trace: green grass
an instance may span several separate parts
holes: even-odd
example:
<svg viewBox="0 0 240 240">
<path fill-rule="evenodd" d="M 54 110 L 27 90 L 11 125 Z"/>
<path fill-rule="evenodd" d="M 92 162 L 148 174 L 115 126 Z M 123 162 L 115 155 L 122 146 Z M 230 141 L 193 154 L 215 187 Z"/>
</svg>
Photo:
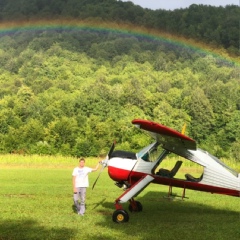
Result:
<svg viewBox="0 0 240 240">
<path fill-rule="evenodd" d="M 178 239 L 192 239 L 196 240 L 211 239 L 228 239 L 237 240 L 240 236 L 240 211 L 239 198 L 186 190 L 186 196 L 190 198 L 183 201 L 179 197 L 172 200 L 165 199 L 169 187 L 151 184 L 136 198 L 143 206 L 143 211 L 139 213 L 129 213 L 130 219 L 128 223 L 118 224 L 112 222 L 112 214 L 114 210 L 114 200 L 122 194 L 122 190 L 116 187 L 105 170 L 103 173 L 93 191 L 90 187 L 87 192 L 87 209 L 84 217 L 79 216 L 72 210 L 72 186 L 71 177 L 72 169 L 77 163 L 76 159 L 70 159 L 59 157 L 49 157 L 51 162 L 43 157 L 32 156 L 32 164 L 27 157 L 16 156 L 14 160 L 6 162 L 7 156 L 4 161 L 0 158 L 0 240 L 23 239 L 44 239 L 65 240 L 69 239 L 108 240 L 116 239 L 149 240 L 161 239 L 165 240 Z M 89 175 L 91 185 L 98 175 L 98 171 Z M 87 163 L 93 167 L 98 160 L 90 158 Z M 182 195 L 182 189 L 174 188 L 172 192 Z M 128 211 L 128 204 L 123 204 L 124 208 Z M 35 159 L 41 159 L 38 163 Z"/>
</svg>

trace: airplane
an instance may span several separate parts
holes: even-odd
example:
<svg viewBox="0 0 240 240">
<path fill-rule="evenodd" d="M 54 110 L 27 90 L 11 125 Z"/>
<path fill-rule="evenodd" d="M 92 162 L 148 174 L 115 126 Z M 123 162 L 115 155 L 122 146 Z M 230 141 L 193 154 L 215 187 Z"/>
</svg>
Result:
<svg viewBox="0 0 240 240">
<path fill-rule="evenodd" d="M 122 204 L 129 201 L 130 204 L 128 208 L 130 212 L 141 212 L 143 208 L 141 203 L 133 199 L 151 183 L 165 185 L 169 186 L 169 191 L 168 196 L 172 196 L 172 187 L 183 188 L 182 198 L 185 198 L 185 191 L 188 189 L 226 195 L 240 197 L 240 174 L 226 165 L 216 157 L 201 149 L 197 148 L 196 141 L 185 135 L 175 130 L 161 124 L 152 121 L 140 119 L 133 119 L 132 124 L 150 134 L 155 140 L 149 145 L 145 147 L 140 151 L 136 153 L 118 150 L 114 151 L 115 143 L 113 143 L 105 159 L 101 161 L 102 168 L 91 189 L 93 189 L 101 173 L 105 167 L 108 167 L 108 173 L 110 178 L 115 181 L 115 185 L 125 190 L 115 201 L 115 206 L 116 210 L 113 213 L 112 218 L 113 222 L 122 223 L 129 221 L 129 215 L 127 211 L 123 209 Z M 185 179 L 179 179 L 174 177 L 182 165 L 182 161 L 178 160 L 172 170 L 160 168 L 163 161 L 170 153 L 176 154 L 203 167 L 203 172 L 201 176 L 197 178 L 189 174 L 185 174 Z"/>
</svg>

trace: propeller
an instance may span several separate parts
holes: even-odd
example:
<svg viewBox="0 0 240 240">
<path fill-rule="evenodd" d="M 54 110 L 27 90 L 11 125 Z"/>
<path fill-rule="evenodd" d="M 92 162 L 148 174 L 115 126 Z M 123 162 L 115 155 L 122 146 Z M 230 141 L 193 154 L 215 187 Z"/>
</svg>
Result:
<svg viewBox="0 0 240 240">
<path fill-rule="evenodd" d="M 104 169 L 108 164 L 109 159 L 110 159 L 115 147 L 115 143 L 114 141 L 105 159 L 100 162 L 100 163 L 102 166 L 102 167 L 97 178 L 96 179 L 92 187 L 92 191 L 93 190 L 100 176 Z"/>
</svg>

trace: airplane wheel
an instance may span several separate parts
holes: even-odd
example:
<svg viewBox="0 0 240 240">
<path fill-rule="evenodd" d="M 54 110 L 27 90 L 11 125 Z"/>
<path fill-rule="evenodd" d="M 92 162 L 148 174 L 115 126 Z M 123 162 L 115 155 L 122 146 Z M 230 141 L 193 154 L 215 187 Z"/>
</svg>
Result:
<svg viewBox="0 0 240 240">
<path fill-rule="evenodd" d="M 129 207 L 129 211 L 132 212 L 141 212 L 143 208 L 141 203 L 139 201 L 135 201 L 136 205 L 136 206 L 135 210 L 130 203 Z"/>
<path fill-rule="evenodd" d="M 129 216 L 127 212 L 127 211 L 120 209 L 115 211 L 114 212 L 112 216 L 112 220 L 117 223 L 119 223 L 128 222 L 129 218 Z"/>
</svg>

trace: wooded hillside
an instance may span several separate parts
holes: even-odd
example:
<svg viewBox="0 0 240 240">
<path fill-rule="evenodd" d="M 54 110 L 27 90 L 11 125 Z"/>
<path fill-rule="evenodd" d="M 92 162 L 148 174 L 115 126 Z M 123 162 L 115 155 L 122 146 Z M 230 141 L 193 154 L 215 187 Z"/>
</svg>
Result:
<svg viewBox="0 0 240 240">
<path fill-rule="evenodd" d="M 239 56 L 239 26 L 240 6 L 228 5 L 225 7 L 216 7 L 204 5 L 200 5 L 192 4 L 189 8 L 183 9 L 177 9 L 173 11 L 169 11 L 161 9 L 155 10 L 145 9 L 130 2 L 125 2 L 114 0 L 1 0 L 0 5 L 0 20 L 2 21 L 48 19 L 64 18 L 85 19 L 96 19 L 108 22 L 129 23 L 144 27 L 156 29 L 176 35 L 184 36 L 187 38 L 192 38 L 209 44 L 216 47 L 226 49 L 230 54 Z"/>
<path fill-rule="evenodd" d="M 112 0 L 100 1 L 88 0 L 20 1 L 9 0 L 0 2 L 0 18 L 2 24 L 10 19 L 14 21 L 39 19 L 75 17 L 77 19 L 92 18 L 96 20 L 127 22 L 170 32 L 210 44 L 228 51 L 232 61 L 214 55 L 196 51 L 158 40 L 132 34 L 108 30 L 102 31 L 91 29 L 42 29 L 27 31 L 6 32 L 0 35 L 0 152 L 5 153 L 10 152 L 94 156 L 107 152 L 113 140 L 117 140 L 117 148 L 128 150 L 138 150 L 150 140 L 130 123 L 135 118 L 142 118 L 159 122 L 180 131 L 184 123 L 187 123 L 187 135 L 195 139 L 200 147 L 220 157 L 229 157 L 240 162 L 240 84 L 236 32 L 239 7 L 231 6 L 217 8 L 203 5 L 193 5 L 189 8 L 171 11 L 143 9 L 130 3 Z M 209 37 L 215 29 L 221 37 Z M 228 19 L 229 25 L 223 25 L 223 18 Z M 192 23 L 192 27 L 186 25 L 188 21 Z"/>
</svg>

